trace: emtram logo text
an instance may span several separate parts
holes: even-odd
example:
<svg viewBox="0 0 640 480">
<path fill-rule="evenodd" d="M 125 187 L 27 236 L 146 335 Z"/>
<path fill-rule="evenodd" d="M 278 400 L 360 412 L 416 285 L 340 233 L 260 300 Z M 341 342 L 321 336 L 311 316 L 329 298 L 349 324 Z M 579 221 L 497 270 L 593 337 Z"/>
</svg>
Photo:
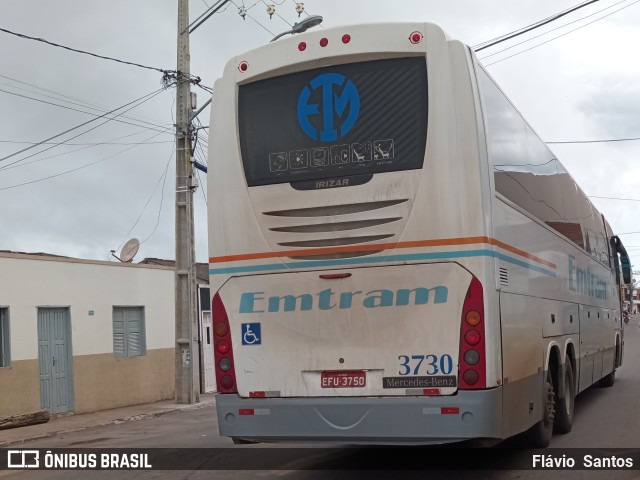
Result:
<svg viewBox="0 0 640 480">
<path fill-rule="evenodd" d="M 448 299 L 448 288 L 443 285 L 430 288 L 419 287 L 412 289 L 399 289 L 395 291 L 386 289 L 372 290 L 365 293 L 360 290 L 335 293 L 331 288 L 323 290 L 315 294 L 305 293 L 298 295 L 266 296 L 265 292 L 245 292 L 241 294 L 239 313 L 248 313 L 306 311 L 312 310 L 316 307 L 321 310 L 330 310 L 334 308 L 345 309 L 351 309 L 354 303 L 360 304 L 365 308 L 392 307 L 397 306 L 420 305 L 428 304 L 430 300 L 436 304 L 446 303 Z"/>
</svg>

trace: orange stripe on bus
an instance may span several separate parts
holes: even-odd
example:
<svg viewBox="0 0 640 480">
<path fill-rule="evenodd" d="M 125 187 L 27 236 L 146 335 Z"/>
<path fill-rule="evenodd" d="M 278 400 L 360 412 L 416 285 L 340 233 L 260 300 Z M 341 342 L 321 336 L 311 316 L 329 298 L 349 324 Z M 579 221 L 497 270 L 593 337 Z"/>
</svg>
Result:
<svg viewBox="0 0 640 480">
<path fill-rule="evenodd" d="M 530 259 L 554 269 L 557 268 L 555 264 L 529 253 L 492 238 L 484 236 L 474 237 L 412 241 L 392 243 L 360 245 L 354 246 L 328 247 L 294 250 L 289 250 L 254 253 L 240 254 L 208 258 L 210 263 L 222 263 L 260 259 L 284 257 L 309 256 L 342 253 L 364 252 L 389 249 L 449 246 L 466 245 L 484 243 L 496 246 L 516 254 Z"/>
</svg>

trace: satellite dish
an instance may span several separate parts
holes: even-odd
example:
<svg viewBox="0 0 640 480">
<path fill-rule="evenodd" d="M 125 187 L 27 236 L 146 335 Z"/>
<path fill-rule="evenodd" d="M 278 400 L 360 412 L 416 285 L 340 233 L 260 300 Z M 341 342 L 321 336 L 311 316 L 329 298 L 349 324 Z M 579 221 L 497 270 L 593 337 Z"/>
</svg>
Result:
<svg viewBox="0 0 640 480">
<path fill-rule="evenodd" d="M 135 238 L 131 238 L 133 239 L 128 240 L 122 248 L 120 254 L 119 258 L 121 262 L 131 262 L 134 257 L 138 251 L 140 245 L 140 241 Z"/>
</svg>

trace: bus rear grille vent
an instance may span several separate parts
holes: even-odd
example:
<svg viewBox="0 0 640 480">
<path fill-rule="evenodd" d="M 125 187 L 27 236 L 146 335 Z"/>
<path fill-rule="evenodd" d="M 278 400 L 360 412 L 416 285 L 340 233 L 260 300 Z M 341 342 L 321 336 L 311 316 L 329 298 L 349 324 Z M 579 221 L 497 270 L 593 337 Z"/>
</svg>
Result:
<svg viewBox="0 0 640 480">
<path fill-rule="evenodd" d="M 382 252 L 384 250 L 374 250 L 370 251 L 352 252 L 345 253 L 325 254 L 309 256 L 291 256 L 287 258 L 295 260 L 331 260 L 336 259 L 351 258 L 362 257 L 370 255 L 374 255 Z"/>
<path fill-rule="evenodd" d="M 285 227 L 278 227 L 270 228 L 269 230 L 277 232 L 294 233 L 321 233 L 343 231 L 361 229 L 385 224 L 397 221 L 402 219 L 402 217 L 391 217 L 389 218 L 382 218 L 366 220 L 313 224 Z"/>
<path fill-rule="evenodd" d="M 358 213 L 379 209 L 407 202 L 409 199 L 397 199 L 395 200 L 379 201 L 373 202 L 315 207 L 264 212 L 263 215 L 282 217 L 316 217 L 342 215 Z"/>
<path fill-rule="evenodd" d="M 499 270 L 500 284 L 503 286 L 508 286 L 509 282 L 508 281 L 508 272 L 506 267 L 500 267 Z"/>
<path fill-rule="evenodd" d="M 336 205 L 329 205 L 263 212 L 269 233 L 268 237 L 274 247 L 282 247 L 295 250 L 286 252 L 288 258 L 299 260 L 328 260 L 354 258 L 375 255 L 393 247 L 397 243 L 394 239 L 402 230 L 409 205 L 409 198 Z"/>
<path fill-rule="evenodd" d="M 373 235 L 353 237 L 336 238 L 300 241 L 284 242 L 277 244 L 286 247 L 312 248 L 348 245 L 358 244 L 368 242 L 376 241 L 388 238 L 393 236 L 393 234 L 384 234 L 380 235 Z"/>
</svg>

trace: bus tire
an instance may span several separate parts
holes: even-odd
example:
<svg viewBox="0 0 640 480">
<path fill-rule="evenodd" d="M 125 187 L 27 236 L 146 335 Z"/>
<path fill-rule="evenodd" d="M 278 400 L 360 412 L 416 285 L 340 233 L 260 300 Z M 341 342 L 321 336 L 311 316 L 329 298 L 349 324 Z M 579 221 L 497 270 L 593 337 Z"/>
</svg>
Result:
<svg viewBox="0 0 640 480">
<path fill-rule="evenodd" d="M 566 357 L 564 370 L 565 392 L 564 398 L 559 398 L 556 396 L 555 406 L 554 427 L 554 432 L 565 434 L 571 432 L 574 415 L 575 387 L 575 378 L 573 373 L 572 362 Z"/>
<path fill-rule="evenodd" d="M 611 373 L 602 378 L 599 382 L 599 386 L 602 387 L 611 387 L 614 385 L 615 381 L 615 372 L 616 374 L 615 368 Z"/>
<path fill-rule="evenodd" d="M 532 427 L 525 433 L 525 440 L 528 446 L 532 448 L 547 448 L 553 435 L 555 411 L 555 395 L 551 373 L 548 369 L 546 380 L 544 386 L 543 409 L 543 417 Z"/>
<path fill-rule="evenodd" d="M 615 358 L 612 372 L 601 379 L 598 384 L 601 387 L 609 387 L 613 386 L 615 382 L 615 378 L 616 368 L 619 364 L 620 360 L 620 348 L 618 342 L 616 342 L 616 354 Z"/>
<path fill-rule="evenodd" d="M 232 440 L 235 445 L 243 445 L 254 444 L 259 443 L 259 442 L 248 440 L 236 437 L 232 437 Z"/>
</svg>

